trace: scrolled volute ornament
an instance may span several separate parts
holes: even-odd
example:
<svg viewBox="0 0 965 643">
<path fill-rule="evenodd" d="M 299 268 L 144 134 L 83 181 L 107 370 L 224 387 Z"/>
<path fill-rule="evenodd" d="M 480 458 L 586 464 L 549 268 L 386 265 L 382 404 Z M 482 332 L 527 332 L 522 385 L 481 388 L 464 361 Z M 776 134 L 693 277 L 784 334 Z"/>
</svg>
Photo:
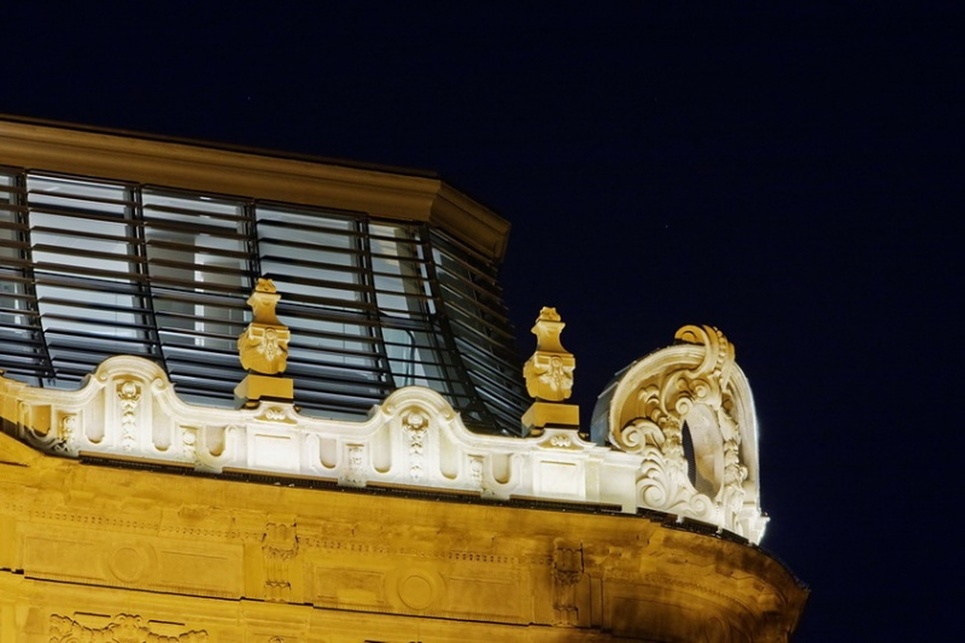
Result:
<svg viewBox="0 0 965 643">
<path fill-rule="evenodd" d="M 733 344 L 715 327 L 687 325 L 675 333 L 676 344 L 652 353 L 629 366 L 609 385 L 597 402 L 590 431 L 594 440 L 642 457 L 637 476 L 638 505 L 701 520 L 758 541 L 762 534 L 765 521 L 759 509 L 758 495 L 756 419 L 749 384 L 735 361 Z"/>
<path fill-rule="evenodd" d="M 634 451 L 646 444 L 659 448 L 665 441 L 665 436 L 658 424 L 646 418 L 636 418 L 621 429 L 613 440 L 625 451 Z"/>
</svg>

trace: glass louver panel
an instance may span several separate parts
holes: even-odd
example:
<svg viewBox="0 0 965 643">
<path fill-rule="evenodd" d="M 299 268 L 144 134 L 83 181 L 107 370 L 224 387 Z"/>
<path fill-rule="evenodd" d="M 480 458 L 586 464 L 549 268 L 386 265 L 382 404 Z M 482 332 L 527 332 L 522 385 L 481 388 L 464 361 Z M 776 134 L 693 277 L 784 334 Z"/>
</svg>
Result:
<svg viewBox="0 0 965 643">
<path fill-rule="evenodd" d="M 32 269 L 28 260 L 29 250 L 29 229 L 26 222 L 25 194 L 19 180 L 21 173 L 13 169 L 0 168 L 0 364 L 9 374 L 18 376 L 34 386 L 51 373 L 44 346 L 32 277 Z"/>
<path fill-rule="evenodd" d="M 475 429 L 519 433 L 519 417 L 526 404 L 511 332 L 501 302 L 493 262 L 426 224 L 373 220 L 361 213 L 339 212 L 118 181 L 0 168 L 0 369 L 36 385 L 73 386 L 111 354 L 136 354 L 155 359 L 166 369 L 180 394 L 196 402 L 233 405 L 233 389 L 243 376 L 235 343 L 250 318 L 246 301 L 259 274 L 272 277 L 283 298 L 277 313 L 292 331 L 287 374 L 295 380 L 296 401 L 307 413 L 333 417 L 361 417 L 399 386 L 424 385 L 445 395 Z"/>
<path fill-rule="evenodd" d="M 310 412 L 322 410 L 340 417 L 359 417 L 388 394 L 392 388 L 379 337 L 371 284 L 367 280 L 362 221 L 359 216 L 315 211 L 260 203 L 256 209 L 258 257 L 262 273 L 272 278 L 283 298 L 278 307 L 278 314 L 291 331 L 287 375 L 294 378 L 300 404 Z"/>
<path fill-rule="evenodd" d="M 151 355 L 143 306 L 143 260 L 136 251 L 137 235 L 131 189 L 125 184 L 84 180 L 54 175 L 28 174 L 26 179 L 30 246 L 38 308 L 47 346 L 58 380 L 76 381 L 93 370 L 106 355 L 122 352 L 138 355 Z"/>
<path fill-rule="evenodd" d="M 521 415 L 528 402 L 522 386 L 521 368 L 512 349 L 513 345 L 511 327 L 504 309 L 493 265 L 471 249 L 439 231 L 432 232 L 434 266 L 451 331 L 457 342 L 457 352 L 462 360 L 466 378 L 470 380 L 477 395 L 470 409 L 471 415 L 480 422 L 498 426 L 511 433 L 519 432 Z"/>
<path fill-rule="evenodd" d="M 166 369 L 179 385 L 179 391 L 198 399 L 212 394 L 225 400 L 233 400 L 233 389 L 244 374 L 237 356 L 236 342 L 246 325 L 246 300 L 254 283 L 249 248 L 249 218 L 244 201 L 145 186 L 141 191 L 145 245 L 155 321 Z"/>
<path fill-rule="evenodd" d="M 419 229 L 406 225 L 382 223 L 371 223 L 369 227 L 373 279 L 387 354 L 396 386 L 420 385 L 428 387 L 455 398 L 465 394 L 458 387 L 451 385 L 446 371 L 445 348 L 437 322 L 434 318 L 435 304 L 432 297 Z"/>
</svg>

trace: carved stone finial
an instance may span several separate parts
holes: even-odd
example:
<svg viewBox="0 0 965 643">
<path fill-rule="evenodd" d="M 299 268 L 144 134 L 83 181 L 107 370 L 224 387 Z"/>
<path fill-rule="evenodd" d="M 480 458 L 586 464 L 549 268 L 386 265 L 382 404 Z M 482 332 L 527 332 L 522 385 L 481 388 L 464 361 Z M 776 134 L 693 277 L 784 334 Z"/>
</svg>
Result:
<svg viewBox="0 0 965 643">
<path fill-rule="evenodd" d="M 252 321 L 238 339 L 237 345 L 241 364 L 250 373 L 235 389 L 236 397 L 245 404 L 251 406 L 263 397 L 279 400 L 291 400 L 293 396 L 293 380 L 276 376 L 285 371 L 287 364 L 288 346 L 291 335 L 290 330 L 277 319 L 276 306 L 281 297 L 272 281 L 266 278 L 259 278 L 256 287 L 247 301 L 253 312 Z"/>
<path fill-rule="evenodd" d="M 571 397 L 574 379 L 575 357 L 562 347 L 560 335 L 565 326 L 555 308 L 543 307 L 531 331 L 537 338 L 537 347 L 535 352 L 524 365 L 524 374 L 529 395 L 537 399 L 549 401 L 562 401 Z"/>
<path fill-rule="evenodd" d="M 537 349 L 524 365 L 523 372 L 529 395 L 536 400 L 523 417 L 523 425 L 530 429 L 541 429 L 549 424 L 565 427 L 574 427 L 579 425 L 578 405 L 558 404 L 571 396 L 574 381 L 575 357 L 561 345 L 560 334 L 565 326 L 555 308 L 543 306 L 532 330 L 537 339 Z"/>
<path fill-rule="evenodd" d="M 238 340 L 238 347 L 241 363 L 246 370 L 264 374 L 275 374 L 283 372 L 286 367 L 290 330 L 278 320 L 275 309 L 280 297 L 271 279 L 260 278 L 255 289 L 247 301 L 253 312 L 253 319 Z"/>
</svg>

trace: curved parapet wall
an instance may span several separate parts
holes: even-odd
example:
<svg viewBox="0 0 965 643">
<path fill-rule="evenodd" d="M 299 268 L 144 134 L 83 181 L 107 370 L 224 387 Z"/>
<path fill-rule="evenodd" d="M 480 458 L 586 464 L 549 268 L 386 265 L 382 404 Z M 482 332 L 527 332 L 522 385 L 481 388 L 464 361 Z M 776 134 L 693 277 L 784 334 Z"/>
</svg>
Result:
<svg viewBox="0 0 965 643">
<path fill-rule="evenodd" d="M 99 633 L 130 625 L 142 634 L 219 641 L 241 640 L 243 633 L 274 631 L 371 639 L 375 632 L 401 639 L 571 641 L 640 640 L 786 643 L 802 611 L 808 593 L 785 567 L 760 549 L 706 527 L 641 509 L 652 498 L 655 459 L 623 436 L 629 452 L 580 440 L 578 429 L 546 425 L 539 436 L 516 438 L 471 433 L 445 398 L 426 388 L 410 387 L 393 392 L 360 423 L 303 417 L 291 403 L 266 400 L 234 411 L 182 402 L 159 365 L 135 356 L 117 356 L 106 361 L 75 391 L 39 389 L 0 376 L 0 610 L 11 623 L 0 629 L 0 643 L 16 630 L 39 640 L 61 640 L 69 631 Z M 696 426 L 693 441 L 705 440 L 706 425 Z M 693 407 L 714 405 L 701 395 Z M 709 420 L 687 414 L 686 423 Z"/>
<path fill-rule="evenodd" d="M 610 447 L 581 440 L 577 429 L 546 427 L 539 435 L 525 439 L 472 433 L 458 414 L 440 394 L 422 387 L 407 387 L 393 392 L 361 422 L 303 417 L 290 402 L 263 402 L 254 407 L 234 410 L 188 404 L 178 397 L 162 368 L 150 361 L 130 355 L 106 359 L 79 391 L 40 389 L 0 377 L 0 411 L 6 432 L 45 451 L 71 457 L 85 456 L 154 462 L 212 473 L 252 471 L 325 480 L 344 486 L 393 485 L 472 493 L 501 500 L 519 497 L 611 505 L 626 513 L 648 509 L 696 519 L 759 543 L 766 523 L 759 506 L 756 425 L 750 387 L 733 359 L 733 348 L 717 330 L 690 326 L 677 333 L 683 343 L 658 351 L 633 365 L 601 398 L 593 431 L 596 442 L 609 441 Z"/>
<path fill-rule="evenodd" d="M 713 524 L 759 543 L 767 520 L 760 510 L 756 416 L 749 382 L 734 360 L 734 347 L 718 329 L 708 326 L 684 326 L 675 335 L 678 344 L 655 352 L 629 366 L 601 395 L 595 408 L 591 433 L 595 443 L 608 443 L 643 460 L 636 481 L 636 503 L 641 507 L 688 517 Z"/>
<path fill-rule="evenodd" d="M 178 397 L 163 370 L 153 362 L 133 356 L 116 356 L 105 361 L 78 391 L 34 388 L 0 376 L 0 408 L 5 432 L 36 448 L 69 457 L 99 457 L 187 467 L 205 473 L 250 471 L 325 480 L 345 486 L 394 485 L 473 493 L 499 499 L 521 497 L 615 505 L 617 510 L 636 513 L 633 485 L 640 458 L 581 440 L 576 430 L 548 428 L 538 437 L 524 439 L 473 433 L 466 428 L 459 413 L 438 393 L 423 387 L 407 387 L 390 394 L 364 421 L 354 422 L 301 416 L 292 403 L 263 402 L 255 407 L 235 410 L 188 404 Z"/>
</svg>

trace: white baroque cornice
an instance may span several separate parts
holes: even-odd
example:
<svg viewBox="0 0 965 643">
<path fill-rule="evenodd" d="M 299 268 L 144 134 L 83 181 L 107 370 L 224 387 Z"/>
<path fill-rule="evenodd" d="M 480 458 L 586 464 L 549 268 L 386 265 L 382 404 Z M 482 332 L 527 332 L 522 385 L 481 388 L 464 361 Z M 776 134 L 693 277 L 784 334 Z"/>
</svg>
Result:
<svg viewBox="0 0 965 643">
<path fill-rule="evenodd" d="M 639 458 L 581 440 L 573 429 L 547 429 L 541 436 L 527 439 L 473 433 L 466 428 L 460 416 L 440 394 L 423 387 L 408 387 L 397 390 L 374 408 L 367 419 L 357 422 L 303 416 L 290 403 L 264 402 L 252 409 L 226 409 L 190 404 L 180 400 L 163 370 L 153 362 L 135 356 L 116 356 L 104 361 L 77 391 L 34 388 L 0 376 L 0 398 L 6 431 L 33 447 L 66 457 L 95 456 L 188 466 L 200 472 L 252 471 L 329 480 L 346 486 L 395 485 L 468 492 L 496 498 L 521 496 L 619 505 L 624 511 L 635 511 L 632 494 L 609 482 L 623 477 L 630 483 Z"/>
<path fill-rule="evenodd" d="M 134 356 L 115 356 L 102 363 L 77 391 L 35 388 L 0 376 L 0 409 L 4 431 L 39 450 L 67 457 L 87 457 L 144 462 L 187 468 L 204 473 L 257 472 L 318 480 L 351 487 L 379 486 L 421 488 L 501 499 L 524 498 L 608 505 L 630 514 L 643 507 L 705 520 L 758 542 L 763 529 L 748 529 L 747 508 L 756 505 L 756 477 L 750 494 L 745 479 L 740 520 L 721 523 L 707 519 L 717 517 L 674 504 L 653 503 L 650 489 L 655 458 L 665 464 L 667 453 L 651 448 L 635 448 L 629 438 L 614 442 L 625 451 L 581 440 L 576 429 L 547 427 L 540 435 L 527 438 L 477 434 L 468 430 L 450 404 L 439 394 L 423 387 L 406 387 L 393 392 L 361 422 L 302 416 L 292 403 L 262 402 L 254 408 L 224 409 L 186 403 L 177 396 L 164 371 L 153 362 Z M 746 382 L 737 370 L 724 395 L 742 409 L 742 399 L 750 400 Z M 689 363 L 701 363 L 695 347 L 666 349 Z"/>
</svg>

